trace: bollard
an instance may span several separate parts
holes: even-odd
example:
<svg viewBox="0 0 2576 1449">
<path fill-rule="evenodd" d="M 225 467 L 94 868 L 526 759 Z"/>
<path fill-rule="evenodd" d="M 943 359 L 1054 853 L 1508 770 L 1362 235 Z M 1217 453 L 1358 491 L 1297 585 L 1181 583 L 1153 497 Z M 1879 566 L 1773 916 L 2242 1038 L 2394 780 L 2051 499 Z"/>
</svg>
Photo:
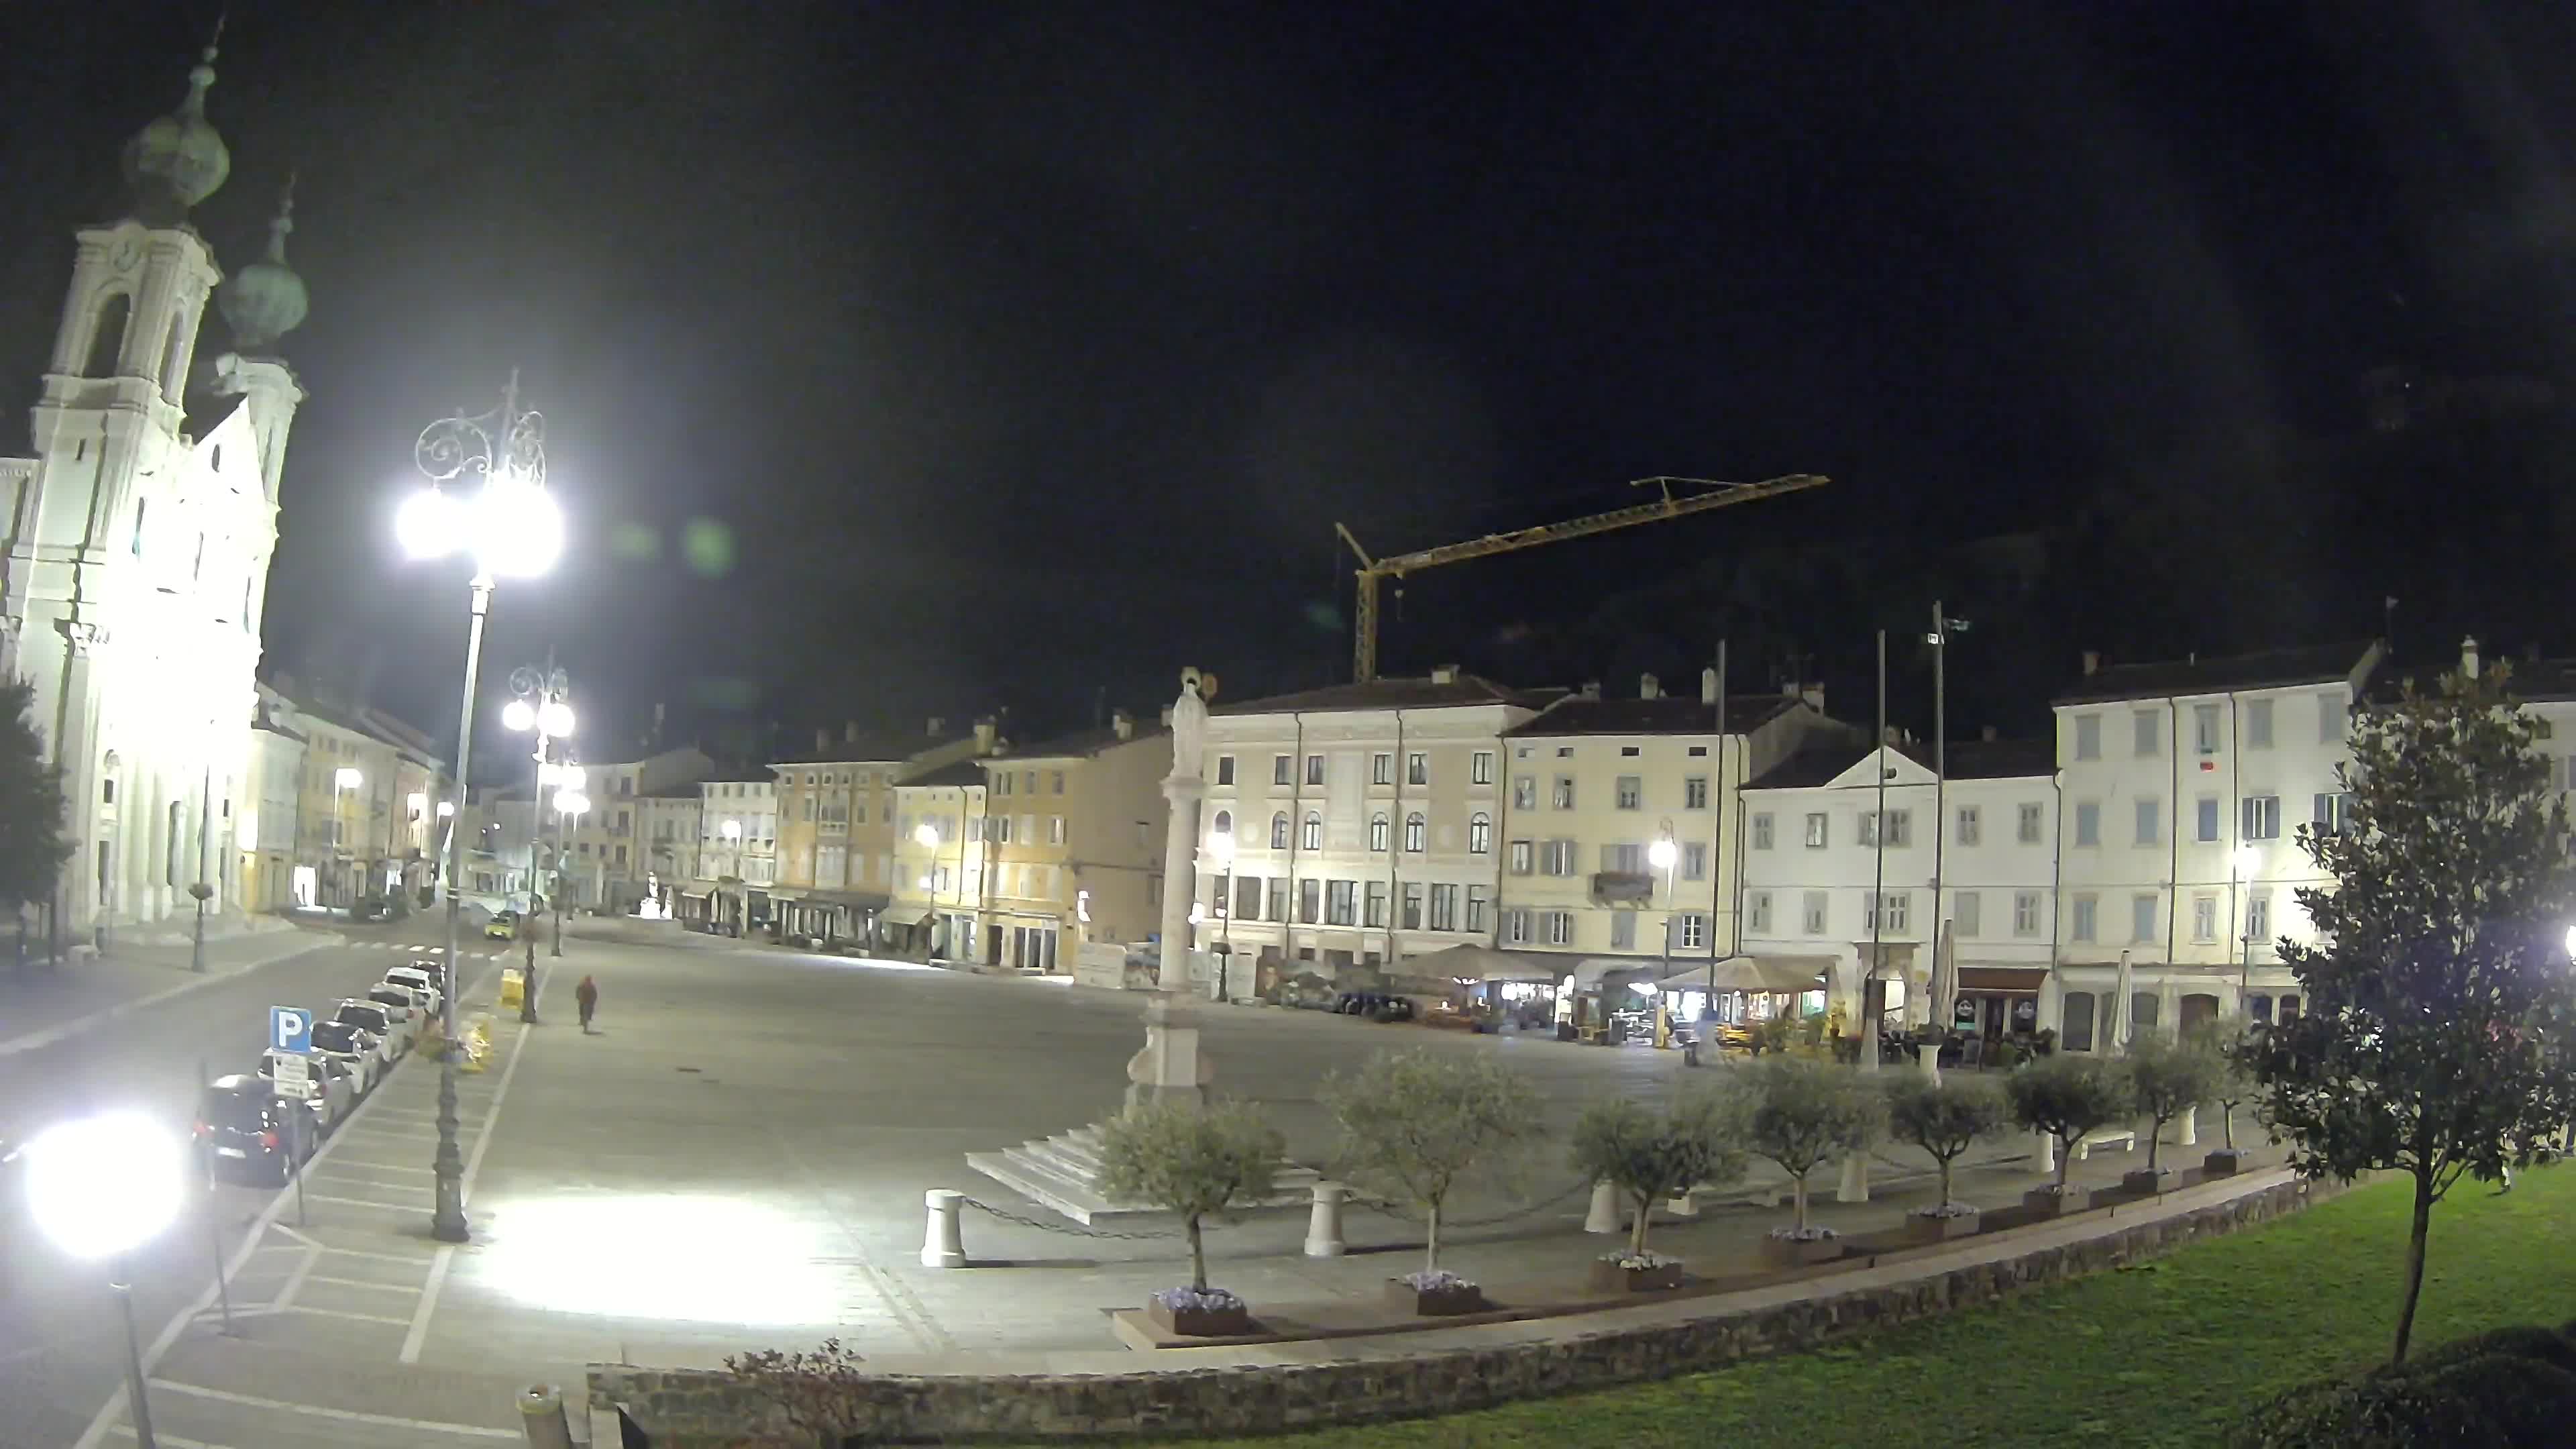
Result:
<svg viewBox="0 0 2576 1449">
<path fill-rule="evenodd" d="M 1694 1196 L 1694 1188 L 1685 1188 L 1682 1192 L 1668 1199 L 1666 1207 L 1669 1214 L 1679 1218 L 1695 1218 L 1699 1215 Z"/>
<path fill-rule="evenodd" d="M 2038 1171 L 2053 1179 L 2056 1169 L 2056 1142 L 2054 1136 L 2044 1131 L 2033 1131 L 2033 1157 Z"/>
<path fill-rule="evenodd" d="M 1342 1219 L 1343 1205 L 1349 1190 L 1343 1185 L 1327 1181 L 1319 1181 L 1313 1185 L 1309 1227 L 1304 1244 L 1304 1256 L 1321 1258 L 1343 1256 L 1346 1250 Z"/>
<path fill-rule="evenodd" d="M 2197 1106 L 2186 1108 L 2177 1120 L 2179 1132 L 2177 1139 L 2178 1146 L 2197 1146 L 2197 1129 L 2196 1124 Z"/>
<path fill-rule="evenodd" d="M 924 1192 L 928 1214 L 920 1261 L 925 1268 L 950 1269 L 965 1267 L 968 1260 L 963 1252 L 959 1216 L 964 1194 L 954 1190 L 935 1189 Z"/>
<path fill-rule="evenodd" d="M 1584 1225 L 1584 1231 L 1589 1234 L 1616 1234 L 1623 1226 L 1617 1189 L 1609 1181 L 1599 1181 L 1594 1185 Z"/>
<path fill-rule="evenodd" d="M 538 1384 L 525 1388 L 518 1397 L 526 1442 L 530 1449 L 574 1449 L 561 1392 L 554 1386 Z"/>
</svg>

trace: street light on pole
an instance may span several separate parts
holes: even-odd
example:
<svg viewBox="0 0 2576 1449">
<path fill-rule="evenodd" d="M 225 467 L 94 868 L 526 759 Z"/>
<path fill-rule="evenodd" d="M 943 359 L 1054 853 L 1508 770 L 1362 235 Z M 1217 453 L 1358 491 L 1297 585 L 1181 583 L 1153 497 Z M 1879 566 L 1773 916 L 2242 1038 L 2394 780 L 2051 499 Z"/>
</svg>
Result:
<svg viewBox="0 0 2576 1449">
<path fill-rule="evenodd" d="M 729 818 L 722 823 L 720 834 L 727 843 L 729 869 L 727 873 L 736 884 L 739 913 L 734 934 L 739 938 L 743 916 L 747 916 L 747 896 L 741 871 L 740 846 L 743 830 L 740 820 Z"/>
<path fill-rule="evenodd" d="M 938 868 L 938 852 L 942 839 L 940 829 L 926 817 L 915 828 L 914 841 L 931 852 L 930 873 L 923 878 L 922 887 L 929 892 L 933 913 L 937 914 L 938 901 L 936 875 Z M 961 876 L 962 872 L 963 846 L 961 840 Z M 945 931 L 947 927 L 944 920 L 940 930 Z"/>
<path fill-rule="evenodd" d="M 1680 853 L 1674 839 L 1674 823 L 1667 817 L 1660 822 L 1660 836 L 1648 847 L 1648 859 L 1651 867 L 1664 873 L 1666 902 L 1661 939 L 1661 955 L 1656 988 L 1659 996 L 1663 989 L 1662 983 L 1670 974 L 1673 908 L 1676 904 L 1673 887 L 1673 872 Z"/>
<path fill-rule="evenodd" d="M 545 785 L 548 777 L 550 744 L 574 734 L 574 713 L 566 700 L 569 684 L 567 672 L 552 665 L 551 655 L 544 670 L 525 666 L 513 671 L 508 682 L 515 698 L 503 709 L 503 725 L 514 733 L 534 732 L 535 789 L 531 802 L 531 889 L 533 893 Z M 536 967 L 533 929 L 525 938 L 521 1022 L 536 1024 Z M 560 914 L 550 956 L 562 956 Z M 562 850 L 559 830 L 555 848 Z"/>
<path fill-rule="evenodd" d="M 469 625 L 454 776 L 460 790 L 468 786 L 482 637 L 497 577 L 529 578 L 548 572 L 562 548 L 562 513 L 547 490 L 542 415 L 518 406 L 518 378 L 514 369 L 499 406 L 487 414 L 443 418 L 424 429 L 415 446 L 415 462 L 429 484 L 404 502 L 396 515 L 397 539 L 412 559 L 432 559 L 467 552 L 474 564 L 469 585 Z M 443 870 L 447 894 L 446 978 L 442 1001 L 432 1235 L 441 1242 L 463 1242 L 471 1236 L 463 1206 L 463 1163 L 457 1140 L 455 1000 L 461 985 L 461 840 L 450 830 Z"/>
<path fill-rule="evenodd" d="M 1221 942 L 1216 971 L 1216 999 L 1221 1002 L 1228 999 L 1227 977 L 1231 963 L 1230 928 L 1233 909 L 1232 873 L 1236 855 L 1236 844 L 1231 828 L 1212 832 L 1209 838 L 1208 849 L 1211 858 L 1220 865 L 1222 872 L 1219 900 Z"/>
<path fill-rule="evenodd" d="M 38 1227 L 59 1249 L 78 1259 L 111 1261 L 110 1285 L 118 1303 L 126 1346 L 129 1409 L 135 1438 L 141 1449 L 154 1449 L 142 1355 L 131 1303 L 130 1253 L 166 1228 L 176 1215 L 187 1178 L 187 1158 L 177 1139 L 140 1113 L 112 1113 L 58 1124 L 39 1134 L 26 1148 L 26 1202 Z"/>
</svg>

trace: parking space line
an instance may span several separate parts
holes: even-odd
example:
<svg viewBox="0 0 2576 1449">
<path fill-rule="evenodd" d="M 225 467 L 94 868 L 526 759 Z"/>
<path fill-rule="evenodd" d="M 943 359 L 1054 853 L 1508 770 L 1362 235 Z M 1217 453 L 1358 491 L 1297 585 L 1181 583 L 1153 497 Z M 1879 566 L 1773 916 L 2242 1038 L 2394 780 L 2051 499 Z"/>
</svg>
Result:
<svg viewBox="0 0 2576 1449">
<path fill-rule="evenodd" d="M 288 1305 L 278 1311 L 284 1312 L 382 1324 L 398 1327 L 405 1326 L 408 1320 L 402 1318 L 304 1305 Z"/>
<path fill-rule="evenodd" d="M 312 1201 L 355 1206 L 402 1212 L 418 1211 L 420 1205 L 416 1203 L 397 1204 L 385 1202 L 313 1193 L 308 1195 Z"/>
<path fill-rule="evenodd" d="M 169 1446 L 169 1449 L 231 1449 L 231 1447 L 177 1436 L 156 1430 L 155 1440 L 158 1445 Z M 135 1430 L 129 1425 L 118 1425 L 115 1430 L 120 1436 L 131 1439 L 140 1438 Z"/>
<path fill-rule="evenodd" d="M 369 1280 L 353 1279 L 317 1274 L 309 1276 L 307 1281 L 342 1286 L 415 1294 L 422 1293 L 422 1288 L 406 1284 L 386 1283 Z"/>
<path fill-rule="evenodd" d="M 362 1167 L 374 1171 L 388 1171 L 426 1175 L 434 1175 L 434 1169 L 370 1161 L 351 1158 L 345 1159 L 350 1165 Z"/>
<path fill-rule="evenodd" d="M 150 1389 L 247 1407 L 279 1410 L 347 1422 L 510 1441 L 523 1441 L 523 1432 L 456 1423 L 416 1419 L 289 1402 L 212 1389 L 157 1378 L 150 1381 Z"/>
<path fill-rule="evenodd" d="M 430 1256 L 402 1255 L 326 1246 L 319 1250 L 327 1254 L 420 1267 L 427 1267 L 436 1260 Z"/>
<path fill-rule="evenodd" d="M 318 1262 L 320 1254 L 308 1249 L 303 1259 L 290 1273 L 268 1305 L 274 1309 L 282 1309 L 291 1305 L 302 1284 Z"/>
<path fill-rule="evenodd" d="M 487 1109 L 477 1127 L 477 1135 L 467 1157 L 459 1183 L 460 1199 L 469 1194 L 488 1146 L 501 1109 L 530 1033 L 523 1028 L 515 1039 Z M 407 1364 L 417 1361 L 453 1255 L 452 1246 L 440 1247 L 397 1359 Z"/>
</svg>

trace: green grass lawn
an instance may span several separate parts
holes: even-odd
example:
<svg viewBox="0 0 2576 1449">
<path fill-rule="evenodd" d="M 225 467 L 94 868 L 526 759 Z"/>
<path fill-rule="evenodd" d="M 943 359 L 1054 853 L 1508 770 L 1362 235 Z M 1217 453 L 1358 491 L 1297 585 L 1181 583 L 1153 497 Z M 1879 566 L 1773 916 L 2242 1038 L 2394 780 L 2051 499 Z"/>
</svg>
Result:
<svg viewBox="0 0 2576 1449">
<path fill-rule="evenodd" d="M 1683 1378 L 1436 1419 L 1237 1441 L 1270 1449 L 1410 1449 L 1414 1446 L 1637 1446 L 1721 1444 L 1737 1449 L 1924 1443 L 1948 1446 L 2209 1446 L 2248 1401 L 2329 1369 L 2385 1357 L 2393 1329 L 2411 1188 L 2403 1181 L 2380 1181 L 2270 1226 L 2193 1246 L 2157 1260 L 1805 1355 L 1764 1360 Z M 2509 1196 L 2467 1181 L 2434 1213 L 2417 1347 L 2507 1323 L 2561 1324 L 2576 1316 L 2576 1255 L 2566 1248 L 2576 1217 L 2576 1166 L 2524 1173 Z"/>
</svg>

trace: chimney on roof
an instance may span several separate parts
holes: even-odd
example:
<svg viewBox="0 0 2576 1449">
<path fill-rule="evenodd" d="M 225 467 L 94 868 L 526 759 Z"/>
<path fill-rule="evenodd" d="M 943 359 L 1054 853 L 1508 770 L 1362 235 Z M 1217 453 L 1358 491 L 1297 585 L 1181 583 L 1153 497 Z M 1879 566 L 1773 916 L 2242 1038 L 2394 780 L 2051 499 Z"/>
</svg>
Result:
<svg viewBox="0 0 2576 1449">
<path fill-rule="evenodd" d="M 1998 741 L 1998 731 L 1996 726 L 1990 724 L 1982 727 L 1980 737 L 1983 742 L 1992 743 Z"/>
<path fill-rule="evenodd" d="M 1601 696 L 1601 683 L 1595 680 L 1584 682 L 1577 691 L 1578 697 L 1589 700 L 1598 700 Z"/>
<path fill-rule="evenodd" d="M 844 743 L 855 744 L 860 740 L 859 725 L 853 720 L 847 720 L 844 725 Z"/>
<path fill-rule="evenodd" d="M 1455 664 L 1441 664 L 1433 667 L 1430 672 L 1431 683 L 1444 685 L 1457 683 L 1460 667 Z"/>
<path fill-rule="evenodd" d="M 1824 687 L 1822 682 L 1797 684 L 1794 688 L 1795 695 L 1810 708 L 1820 714 L 1824 713 L 1826 708 Z"/>
<path fill-rule="evenodd" d="M 2480 658 L 2478 641 L 2472 634 L 2463 638 L 2461 645 L 2460 668 L 2462 676 L 2466 679 L 2474 680 L 2479 676 Z"/>
<path fill-rule="evenodd" d="M 1125 740 L 1134 738 L 1135 729 L 1135 718 L 1132 711 L 1122 708 L 1113 712 L 1111 719 L 1111 728 L 1118 739 Z"/>
<path fill-rule="evenodd" d="M 2102 654 L 2095 650 L 2086 650 L 2081 653 L 2082 673 L 2088 677 L 2097 673 L 2102 663 Z"/>
<path fill-rule="evenodd" d="M 1660 682 L 1654 673 L 1645 673 L 1641 675 L 1639 697 L 1644 700 L 1652 700 L 1661 697 Z"/>
<path fill-rule="evenodd" d="M 927 735 L 935 740 L 943 733 L 944 717 L 936 716 L 930 716 L 927 722 Z"/>
<path fill-rule="evenodd" d="M 1715 705 L 1719 696 L 1719 676 L 1714 667 L 1703 668 L 1701 675 L 1700 694 L 1702 704 Z"/>
<path fill-rule="evenodd" d="M 989 755 L 994 752 L 998 738 L 998 723 L 996 717 L 987 716 L 976 721 L 974 727 L 975 753 L 979 755 Z"/>
<path fill-rule="evenodd" d="M 816 749 L 818 754 L 828 752 L 831 744 L 830 730 L 824 727 L 817 727 L 815 731 Z"/>
</svg>

